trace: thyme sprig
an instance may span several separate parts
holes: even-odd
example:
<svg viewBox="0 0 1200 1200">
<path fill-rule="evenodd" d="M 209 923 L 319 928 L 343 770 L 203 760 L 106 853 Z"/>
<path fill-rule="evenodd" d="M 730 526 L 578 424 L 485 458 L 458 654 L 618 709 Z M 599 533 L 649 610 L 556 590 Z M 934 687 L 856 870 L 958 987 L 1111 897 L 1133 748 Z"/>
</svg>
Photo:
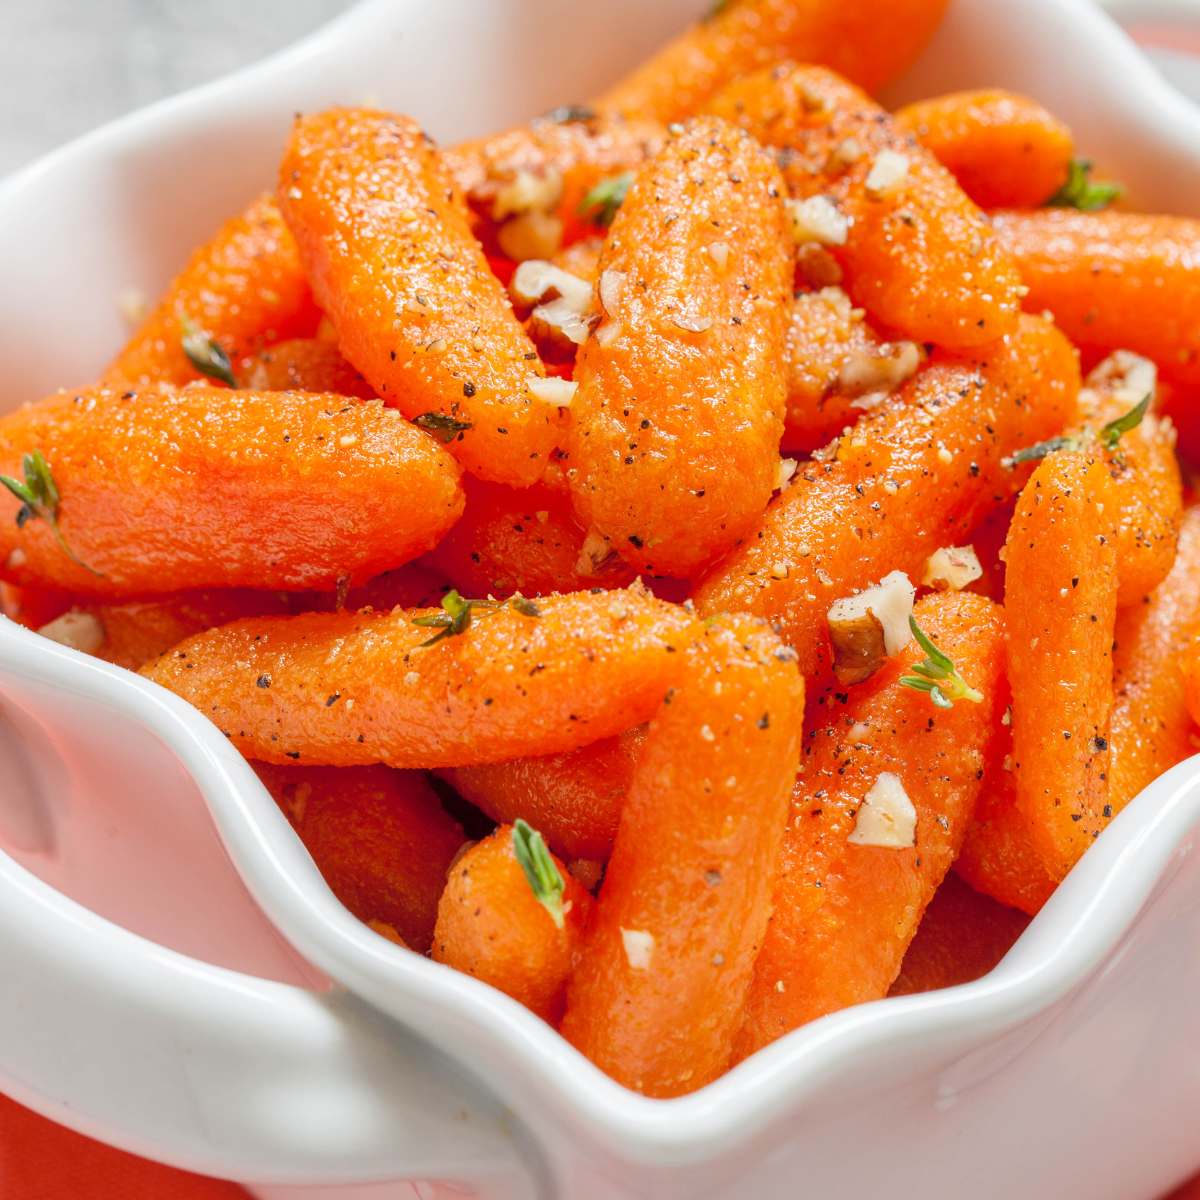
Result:
<svg viewBox="0 0 1200 1200">
<path fill-rule="evenodd" d="M 493 615 L 508 606 L 523 616 L 537 619 L 542 614 L 535 602 L 520 596 L 516 596 L 507 601 L 465 599 L 455 590 L 451 590 L 441 600 L 442 612 L 411 619 L 411 623 L 418 626 L 439 628 L 439 632 L 421 644 L 419 648 L 427 648 L 446 638 L 460 635 L 466 631 L 475 619 Z"/>
<path fill-rule="evenodd" d="M 1140 425 L 1151 403 L 1153 393 L 1147 393 L 1140 402 L 1126 413 L 1105 425 L 1098 432 L 1086 426 L 1078 433 L 1059 436 L 1022 449 L 1012 455 L 1002 459 L 1002 465 L 1009 469 L 1026 462 L 1038 460 L 1055 451 L 1082 451 L 1093 438 L 1108 452 L 1115 453 L 1123 435 Z"/>
<path fill-rule="evenodd" d="M 910 669 L 914 674 L 901 677 L 900 684 L 918 691 L 927 693 L 935 706 L 944 709 L 952 708 L 955 700 L 966 700 L 976 703 L 983 702 L 983 694 L 967 685 L 958 673 L 952 660 L 932 642 L 921 629 L 914 616 L 909 615 L 909 624 L 914 637 L 927 656 L 921 663 L 914 664 Z"/>
<path fill-rule="evenodd" d="M 460 421 L 448 415 L 436 411 L 432 411 L 419 415 L 412 419 L 412 423 L 432 434 L 436 439 L 445 444 L 452 441 L 463 432 L 473 428 L 472 423 Z"/>
<path fill-rule="evenodd" d="M 514 854 L 523 871 L 535 898 L 545 907 L 559 930 L 564 929 L 564 915 L 562 899 L 565 883 L 545 844 L 543 836 L 519 817 L 514 824 L 511 837 Z"/>
<path fill-rule="evenodd" d="M 23 503 L 16 516 L 16 523 L 19 529 L 30 519 L 43 519 L 50 526 L 61 548 L 73 561 L 100 579 L 103 575 L 77 557 L 67 544 L 58 526 L 57 513 L 61 496 L 42 452 L 35 450 L 22 456 L 24 481 L 20 482 L 9 476 L 0 474 L 0 483 Z"/>
<path fill-rule="evenodd" d="M 209 377 L 225 383 L 232 388 L 237 388 L 237 382 L 233 374 L 231 361 L 226 351 L 188 315 L 178 312 L 177 318 L 182 331 L 181 346 L 189 361 L 196 370 Z"/>
<path fill-rule="evenodd" d="M 578 207 L 579 215 L 593 224 L 607 228 L 611 224 L 636 178 L 636 171 L 627 171 L 600 181 L 589 190 Z"/>
<path fill-rule="evenodd" d="M 1087 212 L 1097 211 L 1105 208 L 1124 196 L 1126 190 L 1123 184 L 1115 181 L 1091 181 L 1090 176 L 1092 165 L 1091 161 L 1071 159 L 1067 181 L 1045 202 L 1048 207 L 1068 207 Z"/>
</svg>

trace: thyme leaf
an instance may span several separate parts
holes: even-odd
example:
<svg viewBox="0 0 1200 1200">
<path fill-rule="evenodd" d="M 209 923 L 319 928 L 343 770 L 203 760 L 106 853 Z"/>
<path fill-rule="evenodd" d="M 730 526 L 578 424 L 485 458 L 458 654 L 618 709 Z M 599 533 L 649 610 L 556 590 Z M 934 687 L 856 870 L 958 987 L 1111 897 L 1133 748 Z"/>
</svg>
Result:
<svg viewBox="0 0 1200 1200">
<path fill-rule="evenodd" d="M 636 171 L 627 171 L 601 181 L 592 187 L 585 196 L 578 208 L 579 215 L 593 224 L 604 227 L 610 226 L 636 178 Z"/>
<path fill-rule="evenodd" d="M 1098 433 L 1089 426 L 1075 434 L 1059 436 L 1023 449 L 1001 460 L 1002 465 L 1010 470 L 1021 463 L 1038 460 L 1051 453 L 1062 450 L 1081 451 L 1086 447 L 1090 439 L 1095 438 L 1106 451 L 1113 453 L 1117 451 L 1120 439 L 1125 434 L 1138 426 L 1147 412 L 1153 396 L 1152 392 L 1146 394 L 1136 406 L 1120 417 L 1102 427 Z"/>
<path fill-rule="evenodd" d="M 427 648 L 446 638 L 459 635 L 466 631 L 475 619 L 491 616 L 503 609 L 506 603 L 523 616 L 537 618 L 543 614 L 532 600 L 517 596 L 506 602 L 462 598 L 456 590 L 450 590 L 441 601 L 442 612 L 411 619 L 412 624 L 422 627 L 436 627 L 440 631 L 417 648 Z"/>
<path fill-rule="evenodd" d="M 473 428 L 472 423 L 460 421 L 448 415 L 435 411 L 419 415 L 412 419 L 412 423 L 424 429 L 444 444 L 451 442 L 456 436 L 465 431 Z"/>
<path fill-rule="evenodd" d="M 1100 432 L 1099 439 L 1103 447 L 1111 452 L 1116 450 L 1122 435 L 1138 426 L 1147 412 L 1153 393 L 1147 393 L 1137 405 L 1122 416 L 1105 425 Z"/>
<path fill-rule="evenodd" d="M 1092 167 L 1090 161 L 1071 159 L 1067 182 L 1046 201 L 1046 206 L 1074 208 L 1086 212 L 1097 211 L 1106 208 L 1125 194 L 1126 189 L 1121 183 L 1114 181 L 1091 181 L 1089 177 Z"/>
<path fill-rule="evenodd" d="M 562 900 L 565 883 L 545 844 L 543 837 L 522 819 L 518 818 L 513 826 L 511 838 L 514 854 L 537 901 L 545 907 L 559 930 L 564 929 L 564 916 Z"/>
<path fill-rule="evenodd" d="M 61 495 L 40 449 L 23 455 L 22 464 L 24 481 L 20 482 L 9 476 L 0 474 L 0 483 L 23 503 L 16 516 L 17 527 L 22 528 L 30 519 L 44 519 L 51 528 L 61 548 L 73 561 L 100 579 L 103 575 L 78 558 L 65 541 L 58 526 L 57 513 Z"/>
<path fill-rule="evenodd" d="M 909 668 L 914 674 L 902 676 L 898 683 L 914 690 L 928 694 L 935 707 L 946 709 L 952 708 L 955 700 L 966 700 L 977 703 L 984 699 L 983 694 L 967 685 L 958 673 L 951 658 L 936 646 L 921 629 L 914 616 L 910 615 L 909 620 L 910 628 L 919 645 L 925 651 L 927 658 Z"/>
<path fill-rule="evenodd" d="M 237 383 L 232 371 L 231 361 L 225 350 L 191 318 L 182 312 L 176 315 L 182 329 L 181 346 L 189 361 L 196 370 L 209 377 L 225 383 L 232 388 L 237 388 Z"/>
</svg>

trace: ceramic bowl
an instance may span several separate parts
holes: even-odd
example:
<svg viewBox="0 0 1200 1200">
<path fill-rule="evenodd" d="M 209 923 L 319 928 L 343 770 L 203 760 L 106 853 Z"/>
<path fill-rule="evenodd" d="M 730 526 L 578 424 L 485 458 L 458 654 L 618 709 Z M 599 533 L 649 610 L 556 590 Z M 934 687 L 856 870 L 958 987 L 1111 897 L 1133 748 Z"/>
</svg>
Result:
<svg viewBox="0 0 1200 1200">
<path fill-rule="evenodd" d="M 971 985 L 850 1008 L 792 1033 L 695 1095 L 665 1102 L 638 1097 L 611 1082 L 525 1009 L 476 981 L 391 946 L 341 908 L 255 776 L 206 719 L 163 689 L 0 621 L 0 1089 L 65 1125 L 155 1159 L 247 1183 L 262 1200 L 478 1195 L 503 1200 L 869 1196 L 1150 1200 L 1196 1166 L 1200 1144 L 1200 858 L 1191 852 L 1200 815 L 1200 763 L 1185 763 L 1161 778 L 1112 823 L 995 972 Z M 414 114 L 445 142 L 503 125 L 593 92 L 696 13 L 697 1 L 369 0 L 311 39 L 257 67 L 124 119 L 63 149 L 0 186 L 0 410 L 92 377 L 126 336 L 113 300 L 131 285 L 152 297 L 199 239 L 271 181 L 293 110 L 368 99 Z M 1109 20 L 1082 0 L 955 0 L 933 45 L 888 98 L 897 101 L 969 86 L 1002 85 L 1033 94 L 1071 123 L 1084 152 L 1126 183 L 1137 207 L 1200 215 L 1200 112 L 1167 86 Z"/>
</svg>

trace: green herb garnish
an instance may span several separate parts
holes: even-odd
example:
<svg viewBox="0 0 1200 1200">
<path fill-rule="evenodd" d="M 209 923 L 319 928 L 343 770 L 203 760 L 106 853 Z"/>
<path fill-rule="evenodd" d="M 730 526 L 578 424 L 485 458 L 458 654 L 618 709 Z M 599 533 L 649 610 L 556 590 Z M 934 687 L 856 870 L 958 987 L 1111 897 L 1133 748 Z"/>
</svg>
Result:
<svg viewBox="0 0 1200 1200">
<path fill-rule="evenodd" d="M 921 629 L 914 616 L 910 615 L 909 622 L 912 633 L 927 656 L 921 663 L 913 665 L 910 670 L 916 674 L 903 676 L 899 681 L 902 685 L 928 694 L 936 707 L 947 709 L 953 707 L 954 700 L 962 699 L 977 703 L 984 699 L 983 694 L 967 685 L 958 673 L 952 660 L 933 643 Z"/>
<path fill-rule="evenodd" d="M 618 210 L 624 201 L 636 177 L 636 171 L 627 171 L 599 182 L 588 191 L 578 209 L 579 215 L 595 225 L 606 227 L 610 226 Z"/>
<path fill-rule="evenodd" d="M 225 383 L 232 388 L 237 388 L 237 383 L 232 371 L 231 361 L 227 353 L 207 332 L 202 329 L 187 314 L 179 313 L 177 318 L 182 329 L 181 345 L 189 361 L 196 370 L 209 377 Z"/>
<path fill-rule="evenodd" d="M 1068 180 L 1046 202 L 1046 206 L 1074 208 L 1086 212 L 1097 211 L 1106 208 L 1125 194 L 1125 187 L 1117 181 L 1091 181 L 1089 177 L 1093 165 L 1088 161 L 1072 159 L 1069 168 Z"/>
<path fill-rule="evenodd" d="M 1101 445 L 1110 452 L 1115 451 L 1122 435 L 1138 426 L 1147 412 L 1153 393 L 1147 393 L 1137 405 L 1122 416 L 1105 425 L 1098 436 Z"/>
<path fill-rule="evenodd" d="M 422 414 L 412 419 L 412 423 L 424 429 L 444 444 L 451 442 L 459 434 L 474 427 L 471 423 L 459 421 L 452 417 L 439 412 L 434 411 Z"/>
<path fill-rule="evenodd" d="M 514 854 L 523 871 L 535 898 L 546 908 L 558 929 L 563 930 L 564 918 L 562 899 L 565 883 L 546 846 L 543 837 L 522 819 L 518 818 L 514 824 L 511 837 Z"/>
<path fill-rule="evenodd" d="M 441 601 L 442 612 L 412 619 L 411 623 L 418 626 L 439 628 L 439 632 L 421 644 L 419 648 L 429 647 L 445 638 L 462 634 L 471 624 L 474 619 L 493 615 L 508 605 L 523 616 L 538 619 L 542 614 L 533 601 L 517 595 L 507 602 L 491 600 L 465 599 L 455 590 L 450 590 Z"/>
<path fill-rule="evenodd" d="M 1110 453 L 1116 453 L 1122 436 L 1139 425 L 1147 412 L 1153 396 L 1152 392 L 1146 394 L 1136 406 L 1120 417 L 1108 423 L 1098 433 L 1088 426 L 1075 434 L 1059 436 L 1023 449 L 1001 460 L 1003 466 L 1010 469 L 1022 463 L 1040 459 L 1051 453 L 1062 450 L 1078 452 L 1085 449 L 1089 441 L 1094 438 L 1100 443 L 1101 447 Z"/>
<path fill-rule="evenodd" d="M 0 483 L 23 503 L 16 516 L 16 523 L 19 529 L 30 519 L 41 518 L 49 524 L 62 550 L 75 562 L 99 578 L 103 578 L 102 574 L 86 564 L 71 551 L 62 535 L 57 522 L 57 511 L 61 496 L 40 449 L 23 455 L 24 483 L 20 482 L 9 476 L 0 474 Z"/>
</svg>

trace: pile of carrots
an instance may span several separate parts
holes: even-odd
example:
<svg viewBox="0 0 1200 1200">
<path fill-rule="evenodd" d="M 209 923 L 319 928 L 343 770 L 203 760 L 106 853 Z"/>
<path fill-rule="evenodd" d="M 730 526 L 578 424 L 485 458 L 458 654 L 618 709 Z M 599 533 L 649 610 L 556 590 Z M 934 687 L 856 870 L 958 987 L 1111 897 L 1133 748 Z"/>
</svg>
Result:
<svg viewBox="0 0 1200 1200">
<path fill-rule="evenodd" d="M 602 96 L 476 142 L 439 149 L 409 117 L 357 107 L 298 116 L 284 151 L 277 194 L 260 197 L 199 248 L 100 379 L 0 418 L 0 594 L 7 615 L 60 642 L 133 670 L 195 704 L 254 765 L 343 905 L 396 946 L 471 974 L 520 1000 L 619 1082 L 655 1098 L 692 1092 L 789 1030 L 847 1005 L 972 978 L 990 968 L 1114 816 L 1157 776 L 1195 751 L 1200 702 L 1200 509 L 1188 500 L 1176 445 L 1200 451 L 1200 223 L 1121 211 L 1119 186 L 1091 179 L 1063 125 L 1031 99 L 996 91 L 945 96 L 889 114 L 868 95 L 909 65 L 938 24 L 943 0 L 729 0 Z"/>
</svg>

